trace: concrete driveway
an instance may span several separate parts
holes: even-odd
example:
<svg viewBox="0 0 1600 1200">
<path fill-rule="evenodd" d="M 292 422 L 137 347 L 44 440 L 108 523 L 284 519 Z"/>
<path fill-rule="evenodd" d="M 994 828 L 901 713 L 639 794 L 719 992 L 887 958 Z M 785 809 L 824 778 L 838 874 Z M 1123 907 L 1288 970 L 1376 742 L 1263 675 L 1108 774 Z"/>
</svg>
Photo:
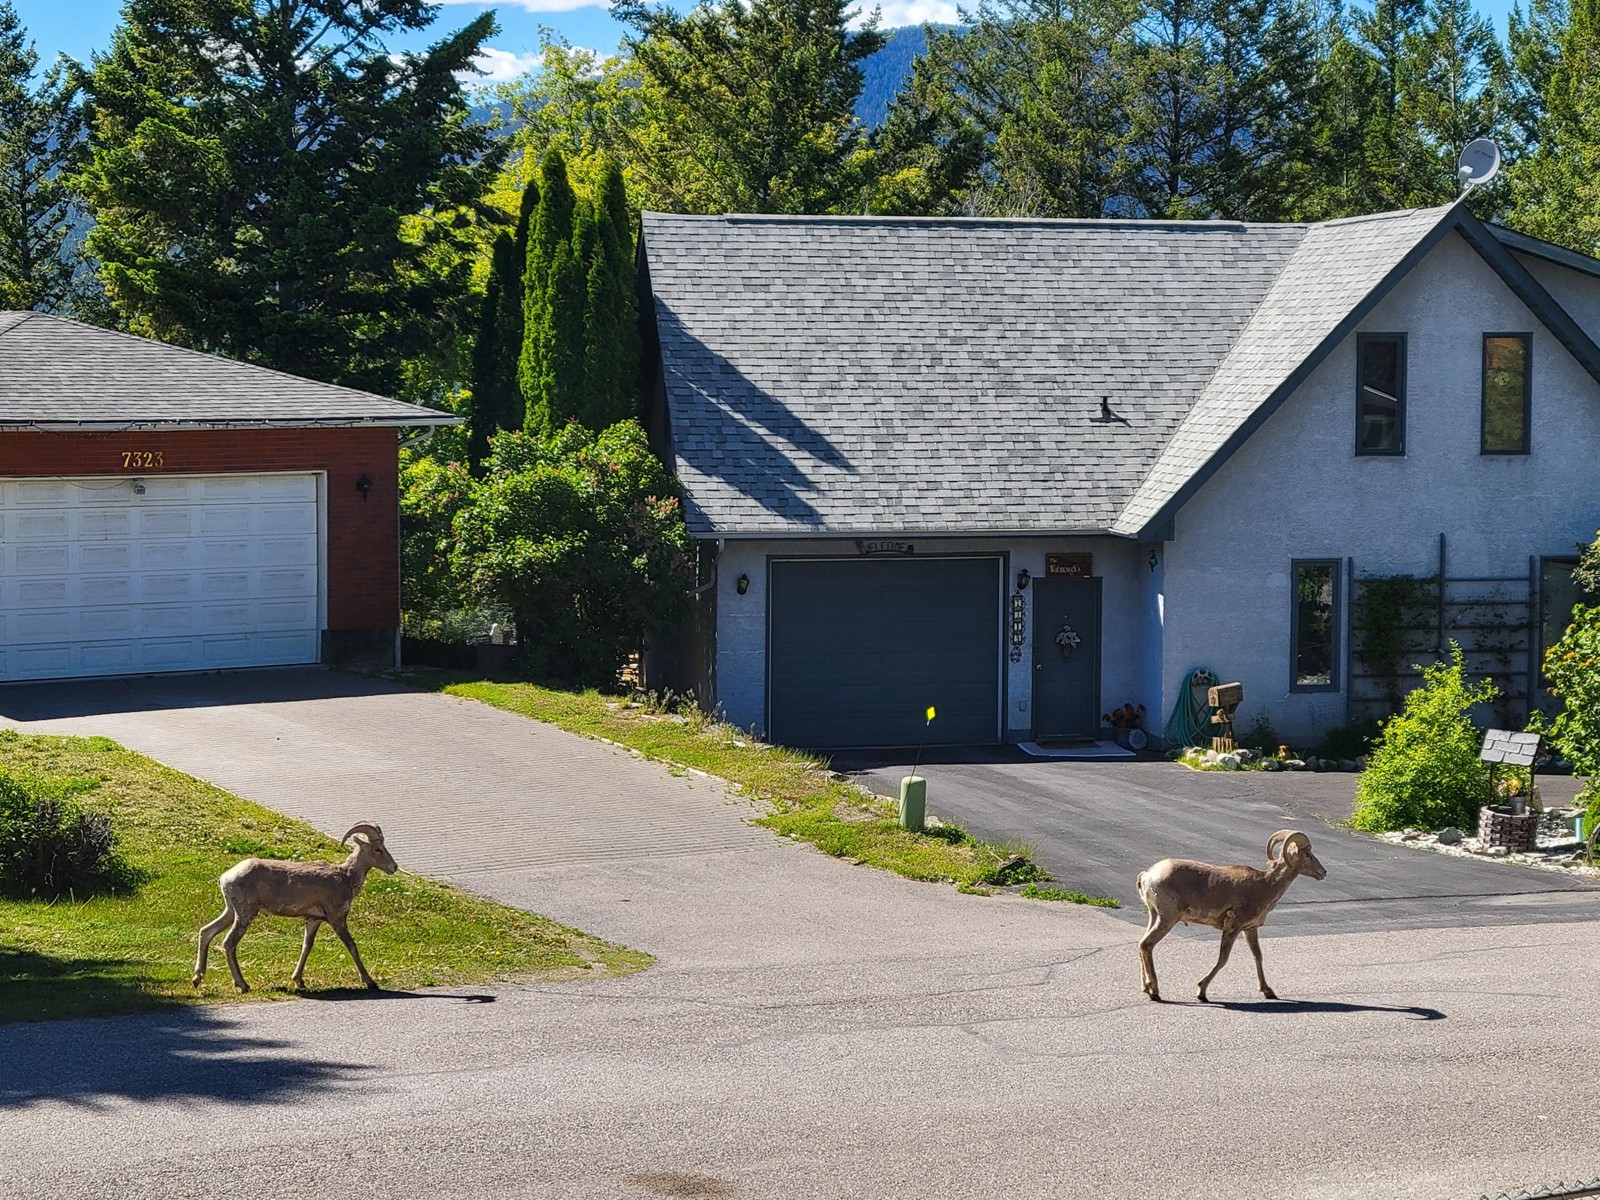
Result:
<svg viewBox="0 0 1600 1200">
<path fill-rule="evenodd" d="M 663 1196 L 783 1200 L 882 1200 L 886 1197 L 1468 1197 L 1600 1174 L 1600 1138 L 1583 1118 L 1600 1098 L 1588 1061 L 1587 1014 L 1600 981 L 1589 925 L 1439 927 L 1269 939 L 1266 968 L 1285 1003 L 1257 1002 L 1247 958 L 1219 976 L 1211 1004 L 1150 1004 L 1139 994 L 1133 928 L 1116 916 L 1066 905 L 968 896 L 842 863 L 748 827 L 721 788 L 484 707 L 328 674 L 303 673 L 0 692 L 0 713 L 33 731 L 100 732 L 338 831 L 356 817 L 379 819 L 403 864 L 429 863 L 459 883 L 658 954 L 658 967 L 627 979 L 351 997 L 0 1028 L 0 1197 L 56 1200 L 301 1194 L 631 1200 Z M 1169 994 L 1181 999 L 1214 957 L 1211 939 L 1172 937 L 1158 959 Z"/>
<path fill-rule="evenodd" d="M 1133 885 L 1138 872 L 1164 856 L 1264 866 L 1266 838 L 1279 827 L 1303 828 L 1329 873 L 1325 881 L 1297 880 L 1269 921 L 1269 930 L 1314 933 L 1593 919 L 1600 915 L 1600 888 L 1565 874 L 1414 850 L 1336 828 L 1328 820 L 1348 815 L 1354 776 L 1340 775 L 1197 772 L 1166 761 L 1073 762 L 1026 757 L 1019 751 L 942 751 L 919 770 L 929 781 L 929 811 L 954 820 L 985 839 L 1028 841 L 1062 885 L 1121 899 L 1123 918 L 1144 924 L 1146 913 Z M 884 795 L 895 795 L 911 763 L 840 753 L 833 761 Z"/>
</svg>

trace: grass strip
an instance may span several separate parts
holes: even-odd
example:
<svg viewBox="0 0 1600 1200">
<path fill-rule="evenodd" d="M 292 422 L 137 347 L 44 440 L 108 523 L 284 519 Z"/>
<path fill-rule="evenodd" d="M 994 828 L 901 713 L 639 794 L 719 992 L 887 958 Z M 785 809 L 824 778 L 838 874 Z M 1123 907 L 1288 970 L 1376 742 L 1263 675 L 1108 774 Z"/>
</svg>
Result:
<svg viewBox="0 0 1600 1200">
<path fill-rule="evenodd" d="M 198 928 L 223 910 L 216 878 L 243 857 L 341 860 L 348 852 L 310 826 L 261 807 L 101 738 L 38 736 L 0 730 L 0 769 L 86 784 L 77 802 L 111 814 L 123 854 L 145 878 L 130 894 L 48 900 L 0 900 L 0 1023 L 63 1017 L 100 1016 L 203 1002 L 238 1001 L 217 940 L 203 994 L 190 987 Z M 631 972 L 649 964 L 649 955 L 607 943 L 540 917 L 404 871 L 404 847 L 395 848 L 403 870 L 394 877 L 372 872 L 352 911 L 351 928 L 370 970 L 385 988 L 478 984 L 511 977 L 561 979 Z M 303 935 L 304 922 L 262 916 L 240 946 L 240 962 L 253 991 L 244 1000 L 283 999 Z M 324 930 L 307 968 L 307 990 L 312 993 L 360 986 L 355 969 L 331 930 Z"/>
</svg>

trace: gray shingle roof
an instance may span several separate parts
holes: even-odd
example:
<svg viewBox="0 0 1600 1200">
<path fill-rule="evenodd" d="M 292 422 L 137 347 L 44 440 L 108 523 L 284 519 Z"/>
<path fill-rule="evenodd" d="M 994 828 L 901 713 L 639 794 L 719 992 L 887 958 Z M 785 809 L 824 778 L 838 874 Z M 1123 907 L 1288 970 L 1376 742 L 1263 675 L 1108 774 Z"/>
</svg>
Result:
<svg viewBox="0 0 1600 1200">
<path fill-rule="evenodd" d="M 1444 206 L 1313 225 L 1153 222 L 644 216 L 645 244 L 662 351 L 673 451 L 694 533 L 748 536 L 1107 531 L 1132 536 L 1155 529 L 1409 266 L 1450 229 L 1458 229 L 1600 378 L 1600 348 L 1513 262 L 1464 208 Z"/>
<path fill-rule="evenodd" d="M 1108 530 L 1134 494 L 1305 236 L 1306 226 L 1160 222 L 998 221 L 847 218 L 690 217 L 646 213 L 644 239 L 662 352 L 676 468 L 685 487 L 690 528 L 700 534 L 753 535 Z"/>
<path fill-rule="evenodd" d="M 0 427 L 54 427 L 166 425 L 170 424 L 308 426 L 361 424 L 419 426 L 457 423 L 454 416 L 381 396 L 306 379 L 48 315 L 28 312 L 0 312 Z"/>
<path fill-rule="evenodd" d="M 1113 526 L 1116 532 L 1134 535 L 1158 515 L 1212 459 L 1225 451 L 1228 443 L 1355 310 L 1448 215 L 1452 206 L 1331 222 L 1310 227 L 1249 322 Z"/>
</svg>

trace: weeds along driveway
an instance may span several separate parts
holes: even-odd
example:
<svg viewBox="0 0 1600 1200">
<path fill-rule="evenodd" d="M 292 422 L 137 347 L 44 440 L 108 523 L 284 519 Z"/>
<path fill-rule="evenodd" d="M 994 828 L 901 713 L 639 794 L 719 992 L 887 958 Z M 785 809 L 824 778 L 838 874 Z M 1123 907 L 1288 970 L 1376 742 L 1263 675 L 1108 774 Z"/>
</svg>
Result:
<svg viewBox="0 0 1600 1200">
<path fill-rule="evenodd" d="M 1074 762 L 1030 758 L 1017 751 L 1002 749 L 930 753 L 918 771 L 928 779 L 928 809 L 991 841 L 1020 840 L 1034 844 L 1040 862 L 1070 887 L 1120 898 L 1123 918 L 1143 922 L 1146 914 L 1133 886 L 1137 873 L 1164 856 L 1263 866 L 1267 836 L 1280 827 L 1304 828 L 1329 873 L 1326 881 L 1297 880 L 1269 921 L 1269 928 L 1303 933 L 1592 919 L 1600 915 L 1600 889 L 1575 877 L 1529 868 L 1466 859 L 1400 847 L 1334 827 L 1327 820 L 1347 815 L 1352 775 L 1197 772 L 1166 761 Z M 882 795 L 894 795 L 910 763 L 843 752 L 834 756 L 835 768 L 853 773 Z"/>
</svg>

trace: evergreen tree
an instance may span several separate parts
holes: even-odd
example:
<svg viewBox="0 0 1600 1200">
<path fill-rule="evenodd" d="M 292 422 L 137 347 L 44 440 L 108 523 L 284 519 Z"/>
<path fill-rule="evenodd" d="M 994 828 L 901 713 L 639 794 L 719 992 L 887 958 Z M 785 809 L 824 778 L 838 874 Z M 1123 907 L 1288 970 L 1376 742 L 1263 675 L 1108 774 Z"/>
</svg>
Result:
<svg viewBox="0 0 1600 1200">
<path fill-rule="evenodd" d="M 490 451 L 489 440 L 498 431 L 523 428 L 528 417 L 519 368 L 524 341 L 523 277 L 527 258 L 530 225 L 538 202 L 538 180 L 531 180 L 523 191 L 515 234 L 503 233 L 496 238 L 474 347 L 471 384 L 472 392 L 468 445 L 469 461 L 475 474 Z"/>
<path fill-rule="evenodd" d="M 1418 28 L 1408 42 L 1407 52 L 1414 65 L 1401 111 L 1409 127 L 1415 132 L 1416 159 L 1410 164 L 1405 197 L 1409 204 L 1424 205 L 1450 202 L 1460 193 L 1457 166 L 1461 149 L 1473 139 L 1499 133 L 1500 103 L 1509 73 L 1503 51 L 1489 22 L 1473 9 L 1471 0 L 1431 0 Z M 1482 191 L 1474 197 L 1480 204 L 1489 198 Z"/>
<path fill-rule="evenodd" d="M 321 379 L 388 392 L 396 391 L 409 359 L 436 354 L 471 326 L 470 255 L 482 239 L 473 217 L 489 215 L 480 202 L 504 155 L 484 127 L 470 124 L 461 83 L 495 25 L 488 13 L 418 54 L 391 54 L 385 40 L 427 30 L 437 9 L 408 0 L 129 0 L 109 51 L 95 58 L 89 76 L 90 160 L 78 180 L 96 221 L 88 242 L 116 312 L 138 332 Z"/>
<path fill-rule="evenodd" d="M 637 376 L 640 366 L 631 217 L 619 162 L 609 156 L 602 166 L 598 194 L 590 216 L 591 235 L 586 264 L 584 403 L 581 422 L 597 432 L 638 414 Z"/>
<path fill-rule="evenodd" d="M 1334 219 L 1382 210 L 1381 168 L 1369 158 L 1369 132 L 1383 121 L 1379 65 L 1371 54 L 1350 37 L 1345 21 L 1336 13 L 1328 26 L 1327 49 L 1318 68 L 1312 134 L 1312 167 L 1315 178 L 1302 216 L 1312 220 Z"/>
<path fill-rule="evenodd" d="M 1097 217 L 1127 213 L 1133 207 L 1130 156 L 1131 58 L 1135 49 L 1131 0 L 1088 0 L 1071 6 L 1056 0 L 982 0 L 975 10 L 963 13 L 963 28 L 930 32 L 919 106 L 923 112 L 943 115 L 940 154 L 961 159 L 982 155 L 967 192 L 968 207 L 982 215 Z M 936 164 L 930 174 L 937 176 L 944 168 Z"/>
<path fill-rule="evenodd" d="M 577 199 L 571 185 L 564 156 L 553 146 L 541 160 L 538 202 L 531 228 L 524 278 L 524 305 L 525 323 L 519 375 L 528 406 L 528 429 L 539 436 L 549 436 L 581 416 L 585 354 L 584 317 L 587 279 L 578 244 Z"/>
<path fill-rule="evenodd" d="M 620 0 L 611 11 L 632 30 L 624 43 L 634 57 L 640 79 L 634 94 L 644 113 L 628 135 L 628 151 L 651 196 L 673 210 L 700 212 L 817 213 L 854 210 L 862 189 L 855 156 L 864 149 L 863 131 L 852 110 L 863 85 L 860 63 L 884 44 L 873 16 L 859 30 L 849 31 L 847 0 L 715 0 L 681 14 L 666 6 L 651 7 L 642 0 Z"/>
<path fill-rule="evenodd" d="M 39 59 L 10 2 L 0 0 L 0 309 L 60 309 L 68 299 L 79 257 L 71 245 L 71 197 L 64 178 L 79 159 L 81 118 L 76 85 L 59 66 L 35 81 Z"/>
<path fill-rule="evenodd" d="M 1568 22 L 1558 37 L 1559 52 L 1549 74 L 1544 101 L 1544 116 L 1534 153 L 1519 164 L 1515 176 L 1514 224 L 1527 232 L 1590 255 L 1600 254 L 1600 0 L 1572 0 Z"/>
</svg>

